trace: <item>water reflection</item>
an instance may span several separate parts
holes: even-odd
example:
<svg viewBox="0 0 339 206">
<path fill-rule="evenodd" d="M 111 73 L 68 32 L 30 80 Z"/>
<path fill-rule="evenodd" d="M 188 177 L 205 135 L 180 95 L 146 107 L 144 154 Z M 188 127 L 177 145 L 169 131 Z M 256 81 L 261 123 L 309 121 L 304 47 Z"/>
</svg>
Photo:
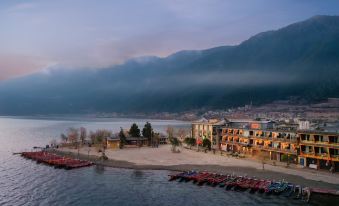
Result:
<svg viewBox="0 0 339 206">
<path fill-rule="evenodd" d="M 144 176 L 144 172 L 141 170 L 133 170 L 132 177 L 133 178 L 139 179 L 143 177 Z"/>
<path fill-rule="evenodd" d="M 105 171 L 105 167 L 102 165 L 96 165 L 94 166 L 95 170 L 95 173 L 100 174 L 104 174 Z"/>
</svg>

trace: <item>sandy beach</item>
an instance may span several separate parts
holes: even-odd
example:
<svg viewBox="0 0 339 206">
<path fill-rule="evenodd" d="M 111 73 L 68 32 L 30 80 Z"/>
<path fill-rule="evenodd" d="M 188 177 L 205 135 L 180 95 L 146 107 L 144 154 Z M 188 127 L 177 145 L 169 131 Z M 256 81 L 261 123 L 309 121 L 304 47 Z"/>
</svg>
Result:
<svg viewBox="0 0 339 206">
<path fill-rule="evenodd" d="M 234 173 L 238 175 L 243 175 L 254 176 L 259 178 L 263 178 L 279 180 L 283 179 L 292 183 L 306 186 L 331 188 L 339 190 L 339 174 L 333 174 L 326 171 L 319 171 L 292 166 L 288 168 L 283 165 L 276 166 L 265 164 L 265 170 L 262 170 L 262 165 L 260 162 L 250 159 L 239 159 L 239 158 L 223 156 L 217 151 L 214 155 L 212 152 L 206 153 L 180 147 L 180 153 L 172 153 L 169 145 L 163 145 L 158 148 L 151 148 L 147 147 L 137 148 L 130 148 L 111 150 L 110 149 L 106 150 L 106 156 L 110 159 L 105 161 L 97 161 L 97 160 L 101 153 L 98 153 L 95 148 L 82 147 L 79 151 L 79 158 L 84 159 L 88 159 L 102 165 L 114 167 L 136 169 L 154 169 L 180 171 L 183 170 L 204 170 L 221 173 Z M 67 148 L 60 148 L 56 152 L 72 156 L 78 156 L 78 150 Z"/>
</svg>

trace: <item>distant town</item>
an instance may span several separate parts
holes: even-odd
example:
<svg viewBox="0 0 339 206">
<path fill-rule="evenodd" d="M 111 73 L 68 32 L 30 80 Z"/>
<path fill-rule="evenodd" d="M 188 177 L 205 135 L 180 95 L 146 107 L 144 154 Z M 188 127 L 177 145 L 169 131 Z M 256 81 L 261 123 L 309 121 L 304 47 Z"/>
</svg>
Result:
<svg viewBox="0 0 339 206">
<path fill-rule="evenodd" d="M 222 118 L 243 119 L 266 119 L 291 123 L 298 123 L 299 120 L 308 120 L 310 129 L 333 132 L 339 131 L 339 98 L 329 98 L 319 103 L 309 104 L 304 104 L 300 102 L 296 103 L 293 99 L 289 100 L 274 101 L 272 103 L 259 106 L 255 106 L 251 104 L 245 105 L 242 107 L 231 108 L 223 110 L 211 110 L 205 109 L 174 113 L 169 112 L 153 113 L 132 113 L 134 115 L 117 113 L 100 113 L 91 116 L 100 117 L 125 117 L 142 118 L 163 119 L 170 120 L 172 119 L 188 121 L 193 121 L 203 117 L 207 119 L 218 119 Z"/>
</svg>

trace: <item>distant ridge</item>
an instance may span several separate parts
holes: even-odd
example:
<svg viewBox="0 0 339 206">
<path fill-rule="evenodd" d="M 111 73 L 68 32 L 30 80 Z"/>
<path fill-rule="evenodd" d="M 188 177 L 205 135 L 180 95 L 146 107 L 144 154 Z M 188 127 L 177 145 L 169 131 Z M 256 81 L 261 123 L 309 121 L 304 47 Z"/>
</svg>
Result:
<svg viewBox="0 0 339 206">
<path fill-rule="evenodd" d="M 242 105 L 250 103 L 261 104 L 280 99 L 286 99 L 292 96 L 296 99 L 305 102 L 316 101 L 330 97 L 339 98 L 339 17 L 319 15 L 274 31 L 263 32 L 256 35 L 236 46 L 224 46 L 198 51 L 180 51 L 165 58 L 147 57 L 127 61 L 126 63 L 109 68 L 94 70 L 77 70 L 57 69 L 51 70 L 49 74 L 39 73 L 0 83 L 0 115 L 56 114 L 104 112 L 144 112 L 179 111 L 203 108 L 216 109 Z"/>
</svg>

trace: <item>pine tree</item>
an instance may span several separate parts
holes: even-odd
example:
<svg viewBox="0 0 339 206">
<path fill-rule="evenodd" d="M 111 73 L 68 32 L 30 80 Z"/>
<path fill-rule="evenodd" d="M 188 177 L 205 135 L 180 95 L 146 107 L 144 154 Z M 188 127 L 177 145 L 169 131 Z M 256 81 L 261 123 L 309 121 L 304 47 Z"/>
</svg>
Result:
<svg viewBox="0 0 339 206">
<path fill-rule="evenodd" d="M 126 143 L 126 137 L 124 133 L 122 127 L 119 133 L 120 142 L 119 146 L 121 150 L 122 149 Z"/>
<path fill-rule="evenodd" d="M 146 124 L 145 124 L 143 129 L 142 132 L 143 137 L 149 138 L 148 139 L 149 145 L 150 145 L 152 140 L 153 130 L 151 124 L 152 123 L 146 122 Z"/>
<path fill-rule="evenodd" d="M 135 123 L 134 122 L 131 126 L 130 131 L 129 129 L 129 133 L 131 137 L 138 137 L 142 136 L 140 134 L 140 129 L 139 129 L 137 124 Z"/>
</svg>

